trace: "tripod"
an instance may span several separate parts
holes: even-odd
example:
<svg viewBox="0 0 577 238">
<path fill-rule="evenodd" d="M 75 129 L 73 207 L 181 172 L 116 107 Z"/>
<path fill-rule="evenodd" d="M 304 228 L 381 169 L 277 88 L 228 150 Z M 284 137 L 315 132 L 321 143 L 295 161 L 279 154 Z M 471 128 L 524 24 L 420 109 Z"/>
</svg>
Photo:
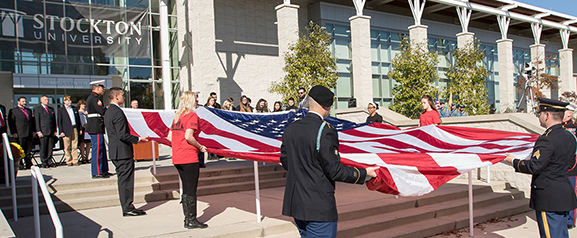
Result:
<svg viewBox="0 0 577 238">
<path fill-rule="evenodd" d="M 530 99 L 531 104 L 531 108 L 526 110 L 528 110 L 528 113 L 534 113 L 536 112 L 535 97 L 533 90 L 532 83 L 533 79 L 532 75 L 528 74 L 525 89 L 523 92 L 523 94 L 520 98 L 517 108 L 519 108 L 521 104 L 522 100 L 521 99 L 525 98 L 526 93 L 529 92 L 528 98 L 527 101 L 529 101 Z"/>
</svg>

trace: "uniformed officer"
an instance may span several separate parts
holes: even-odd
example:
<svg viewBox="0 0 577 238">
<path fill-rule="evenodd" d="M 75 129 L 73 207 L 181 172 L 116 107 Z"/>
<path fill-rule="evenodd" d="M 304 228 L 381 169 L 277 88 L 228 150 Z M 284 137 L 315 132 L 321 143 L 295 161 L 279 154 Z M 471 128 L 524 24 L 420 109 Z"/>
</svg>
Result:
<svg viewBox="0 0 577 238">
<path fill-rule="evenodd" d="M 460 116 L 460 113 L 459 108 L 458 108 L 456 103 L 452 103 L 450 113 L 450 117 L 456 117 Z"/>
<path fill-rule="evenodd" d="M 562 124 L 565 108 L 569 103 L 559 101 L 545 98 L 539 98 L 539 111 L 537 112 L 541 126 L 548 129 L 536 140 L 530 159 L 526 160 L 515 159 L 514 155 L 507 153 L 506 161 L 512 164 L 516 172 L 532 174 L 531 189 L 530 207 L 535 210 L 540 233 L 541 237 L 568 237 L 567 221 L 568 221 L 569 212 L 577 207 L 577 199 L 573 188 L 567 176 L 568 172 L 575 164 L 577 143 L 574 136 L 568 131 L 562 128 Z"/>
<path fill-rule="evenodd" d="M 465 110 L 465 105 L 461 105 L 463 104 L 459 105 L 460 110 L 459 112 L 459 116 L 468 116 L 468 114 Z"/>
<path fill-rule="evenodd" d="M 104 136 L 105 131 L 104 120 L 104 116 L 107 109 L 104 105 L 101 97 L 104 93 L 104 80 L 98 80 L 90 83 L 92 86 L 92 92 L 87 99 L 86 102 L 87 120 L 86 131 L 90 136 L 92 147 L 91 156 L 92 178 L 108 178 L 111 174 L 109 172 Z"/>
<path fill-rule="evenodd" d="M 440 104 L 439 113 L 441 118 L 447 117 L 451 116 L 450 115 L 449 107 L 445 105 L 445 103 L 444 102 L 440 102 Z"/>
<path fill-rule="evenodd" d="M 294 218 L 301 237 L 336 237 L 337 225 L 338 218 L 334 194 L 335 186 L 335 181 L 339 181 L 358 184 L 363 184 L 366 177 L 376 177 L 375 171 L 379 167 L 371 167 L 364 169 L 344 166 L 340 163 L 339 144 L 337 130 L 322 119 L 327 117 L 334 100 L 334 94 L 327 88 L 323 86 L 315 86 L 309 91 L 308 100 L 310 110 L 304 118 L 289 124 L 283 133 L 280 158 L 283 168 L 288 171 L 284 196 L 282 214 Z"/>
<path fill-rule="evenodd" d="M 566 106 L 566 110 L 563 121 L 563 127 L 577 136 L 577 126 L 572 119 L 572 116 L 575 110 L 577 109 L 577 105 L 570 103 L 570 104 Z M 577 189 L 576 184 L 577 174 L 577 170 L 574 165 L 574 167 L 568 172 L 568 177 L 571 182 L 575 192 Z M 575 227 L 576 216 L 577 214 L 577 209 L 575 209 L 570 211 L 568 223 L 568 228 L 571 229 Z"/>
</svg>

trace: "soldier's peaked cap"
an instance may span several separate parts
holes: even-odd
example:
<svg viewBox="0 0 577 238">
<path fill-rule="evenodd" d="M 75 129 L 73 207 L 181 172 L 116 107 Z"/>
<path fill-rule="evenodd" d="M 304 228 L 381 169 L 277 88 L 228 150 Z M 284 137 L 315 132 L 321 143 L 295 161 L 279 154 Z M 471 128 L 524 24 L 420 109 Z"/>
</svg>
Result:
<svg viewBox="0 0 577 238">
<path fill-rule="evenodd" d="M 310 89 L 308 96 L 312 98 L 318 103 L 323 106 L 327 107 L 331 107 L 333 103 L 334 99 L 334 94 L 332 91 L 325 87 L 321 85 L 316 85 Z"/>
<path fill-rule="evenodd" d="M 105 87 L 105 80 L 97 80 L 95 81 L 91 81 L 90 83 L 91 85 L 95 85 L 103 87 Z"/>
<path fill-rule="evenodd" d="M 557 100 L 545 98 L 538 98 L 539 102 L 539 111 L 564 111 L 566 110 L 566 106 L 570 104 L 569 103 Z"/>
</svg>

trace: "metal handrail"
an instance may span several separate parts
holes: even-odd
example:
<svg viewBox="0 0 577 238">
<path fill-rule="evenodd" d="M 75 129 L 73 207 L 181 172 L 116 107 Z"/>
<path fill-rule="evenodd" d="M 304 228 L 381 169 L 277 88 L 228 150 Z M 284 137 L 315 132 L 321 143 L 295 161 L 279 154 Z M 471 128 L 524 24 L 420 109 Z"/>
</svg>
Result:
<svg viewBox="0 0 577 238">
<path fill-rule="evenodd" d="M 13 216 L 14 221 L 18 221 L 17 203 L 16 196 L 15 173 L 14 159 L 10 145 L 9 140 L 6 133 L 3 133 L 2 136 L 4 147 L 4 157 L 5 175 L 6 185 L 7 187 L 11 187 L 12 196 Z M 11 186 L 9 186 L 8 180 L 9 180 L 7 171 L 8 169 L 8 164 L 7 159 L 9 158 L 10 160 L 9 166 L 10 170 L 10 180 Z"/>
<path fill-rule="evenodd" d="M 56 237 L 59 238 L 63 238 L 63 228 L 49 191 L 48 190 L 46 183 L 40 170 L 37 166 L 32 166 L 31 171 L 33 206 L 34 217 L 35 235 L 36 238 L 41 238 L 40 229 L 40 216 L 39 212 L 38 189 L 39 184 L 47 207 L 54 225 Z"/>
</svg>

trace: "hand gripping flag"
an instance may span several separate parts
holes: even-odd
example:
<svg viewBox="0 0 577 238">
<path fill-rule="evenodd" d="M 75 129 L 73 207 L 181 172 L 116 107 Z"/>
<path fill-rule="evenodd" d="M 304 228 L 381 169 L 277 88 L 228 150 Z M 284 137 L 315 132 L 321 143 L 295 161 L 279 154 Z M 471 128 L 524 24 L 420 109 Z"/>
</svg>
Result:
<svg viewBox="0 0 577 238">
<path fill-rule="evenodd" d="M 335 127 L 339 133 L 341 163 L 350 166 L 364 168 L 377 165 L 381 167 L 377 172 L 378 177 L 366 183 L 369 189 L 385 193 L 406 196 L 419 196 L 429 193 L 459 175 L 474 169 L 492 165 L 503 160 L 507 152 L 515 155 L 520 159 L 528 156 L 538 135 L 472 128 L 432 125 L 401 130 L 393 126 L 379 123 L 369 124 L 358 124 L 344 120 L 330 117 L 325 120 Z M 207 147 L 208 152 L 224 156 L 256 161 L 279 163 L 282 134 L 287 125 L 293 121 L 305 116 L 306 110 L 260 114 L 234 112 L 208 108 L 198 108 L 197 113 L 200 119 L 200 132 L 198 141 Z M 170 145 L 166 139 L 175 111 L 124 109 L 133 134 L 139 136 L 148 136 L 153 140 Z"/>
</svg>

